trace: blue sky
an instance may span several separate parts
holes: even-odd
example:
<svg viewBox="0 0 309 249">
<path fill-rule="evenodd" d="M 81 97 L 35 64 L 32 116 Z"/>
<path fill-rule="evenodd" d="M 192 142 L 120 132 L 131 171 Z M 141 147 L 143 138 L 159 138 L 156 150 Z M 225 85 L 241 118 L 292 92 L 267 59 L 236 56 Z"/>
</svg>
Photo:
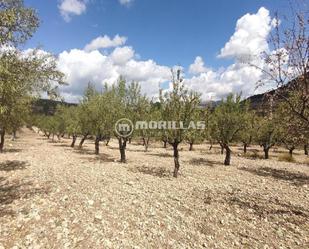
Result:
<svg viewBox="0 0 309 249">
<path fill-rule="evenodd" d="M 282 0 L 217 0 L 213 1 L 199 0 L 116 0 L 50 0 L 46 1 L 30 0 L 25 0 L 25 4 L 38 10 L 41 21 L 41 26 L 32 39 L 26 44 L 27 48 L 41 46 L 44 50 L 59 55 L 65 51 L 69 52 L 73 49 L 81 50 L 95 38 L 106 35 L 112 39 L 116 35 L 126 37 L 126 43 L 119 46 L 128 46 L 134 49 L 134 60 L 139 61 L 153 60 L 158 66 L 171 67 L 175 65 L 181 65 L 187 71 L 198 55 L 202 59 L 205 67 L 218 71 L 225 70 L 235 62 L 234 56 L 225 56 L 218 58 L 220 51 L 235 33 L 236 23 L 243 16 L 247 14 L 256 14 L 262 6 L 270 13 L 266 16 L 271 16 L 277 10 L 284 12 L 288 9 L 288 1 Z M 78 2 L 83 4 L 84 9 L 77 14 L 68 14 L 67 19 L 61 12 L 60 5 L 66 1 L 73 3 Z M 107 55 L 113 51 L 116 46 L 97 50 L 103 55 Z M 83 86 L 65 90 L 68 95 L 71 91 L 76 95 Z M 102 78 L 98 84 L 106 80 Z M 81 79 L 87 81 L 86 76 Z M 221 93 L 216 97 L 222 97 Z"/>
</svg>

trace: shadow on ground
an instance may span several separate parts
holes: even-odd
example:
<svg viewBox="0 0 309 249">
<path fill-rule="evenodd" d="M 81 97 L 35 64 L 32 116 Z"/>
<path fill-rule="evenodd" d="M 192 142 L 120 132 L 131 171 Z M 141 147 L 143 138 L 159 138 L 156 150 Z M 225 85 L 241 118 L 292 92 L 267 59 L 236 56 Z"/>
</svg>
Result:
<svg viewBox="0 0 309 249">
<path fill-rule="evenodd" d="M 49 192 L 48 188 L 42 188 L 34 187 L 32 182 L 28 181 L 18 181 L 20 180 L 9 181 L 5 178 L 4 177 L 0 177 L 0 217 L 7 216 L 13 216 L 16 214 L 14 210 L 13 211 L 9 205 L 15 201 L 21 199 L 27 199 L 32 197 L 33 196 L 42 194 L 46 194 Z"/>
<path fill-rule="evenodd" d="M 276 179 L 281 180 L 287 181 L 297 186 L 301 186 L 307 184 L 309 184 L 309 176 L 299 172 L 300 173 L 291 172 L 286 170 L 270 168 L 270 167 L 253 168 L 249 168 L 243 167 L 238 169 L 249 172 L 256 175 L 268 177 L 272 177 Z"/>
<path fill-rule="evenodd" d="M 27 164 L 27 162 L 26 161 L 22 161 L 12 160 L 14 161 L 9 161 L 1 162 L 0 165 L 0 171 L 8 171 L 21 170 L 26 168 Z"/>
<path fill-rule="evenodd" d="M 5 153 L 15 153 L 23 151 L 21 150 L 23 149 L 10 148 L 6 148 L 2 151 Z"/>
<path fill-rule="evenodd" d="M 167 157 L 165 158 L 169 157 L 171 158 L 174 156 L 172 154 L 168 153 L 147 153 L 148 155 L 160 157 Z"/>
<path fill-rule="evenodd" d="M 214 167 L 215 165 L 222 164 L 222 162 L 216 161 L 211 160 L 203 158 L 194 158 L 190 160 L 189 159 L 189 164 L 196 166 L 207 166 Z"/>
<path fill-rule="evenodd" d="M 115 159 L 111 157 L 107 154 L 103 153 L 98 154 L 100 155 L 96 155 L 93 157 L 81 157 L 81 159 L 86 160 L 90 162 L 115 162 Z"/>
<path fill-rule="evenodd" d="M 168 177 L 172 176 L 172 173 L 170 171 L 163 167 L 154 167 L 144 166 L 141 166 L 137 167 L 128 169 L 132 172 L 137 173 L 141 173 L 154 176 L 157 177 L 163 178 L 164 177 Z"/>
</svg>

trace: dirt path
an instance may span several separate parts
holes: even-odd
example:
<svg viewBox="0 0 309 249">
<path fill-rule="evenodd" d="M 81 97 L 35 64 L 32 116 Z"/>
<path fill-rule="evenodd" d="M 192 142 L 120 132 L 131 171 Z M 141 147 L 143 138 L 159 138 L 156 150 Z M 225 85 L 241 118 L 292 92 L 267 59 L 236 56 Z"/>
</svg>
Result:
<svg viewBox="0 0 309 249">
<path fill-rule="evenodd" d="M 142 146 L 135 144 L 128 145 L 128 164 L 118 164 L 119 153 L 115 141 L 108 147 L 101 145 L 101 156 L 93 156 L 93 145 L 89 141 L 83 150 L 74 150 L 68 146 L 70 141 L 66 139 L 56 143 L 52 143 L 41 136 L 26 130 L 16 142 L 8 142 L 6 153 L 0 156 L 0 248 L 165 248 L 309 248 L 309 165 L 250 159 L 233 156 L 231 168 L 222 166 L 223 156 L 209 152 L 205 146 L 197 146 L 195 151 L 189 152 L 186 147 L 181 153 L 181 176 L 175 180 L 171 176 L 173 161 L 171 150 L 151 147 L 149 152 L 145 153 Z"/>
</svg>

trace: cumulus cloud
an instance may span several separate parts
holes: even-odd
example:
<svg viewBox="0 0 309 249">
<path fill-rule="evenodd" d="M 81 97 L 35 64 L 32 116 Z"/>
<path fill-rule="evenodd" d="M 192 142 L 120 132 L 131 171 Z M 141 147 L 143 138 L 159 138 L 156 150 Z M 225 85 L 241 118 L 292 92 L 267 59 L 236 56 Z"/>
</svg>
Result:
<svg viewBox="0 0 309 249">
<path fill-rule="evenodd" d="M 124 46 L 126 47 L 119 47 L 115 48 L 115 49 L 111 54 L 111 58 L 114 63 L 114 64 L 119 65 L 123 65 L 128 61 L 134 57 L 134 53 L 135 53 L 132 47 Z"/>
<path fill-rule="evenodd" d="M 129 47 L 120 47 L 115 49 L 109 54 L 104 54 L 97 50 L 89 51 L 74 49 L 62 52 L 58 58 L 58 67 L 66 76 L 66 81 L 70 84 L 67 86 L 63 86 L 61 89 L 66 100 L 76 102 L 83 92 L 88 82 L 92 82 L 98 89 L 102 89 L 103 85 L 106 83 L 110 85 L 115 83 L 121 75 L 129 82 L 134 81 L 139 82 L 144 93 L 151 97 L 158 93 L 159 85 L 160 84 L 169 80 L 170 78 L 170 69 L 165 66 L 161 66 L 157 64 L 152 60 L 141 61 L 133 59 L 134 57 L 134 50 Z"/>
<path fill-rule="evenodd" d="M 203 57 L 197 56 L 195 59 L 194 63 L 189 66 L 189 73 L 194 74 L 198 74 L 203 73 L 208 71 L 209 70 L 205 67 L 204 62 L 202 58 Z"/>
<path fill-rule="evenodd" d="M 271 30 L 273 23 L 268 10 L 262 6 L 256 14 L 249 14 L 249 13 L 238 19 L 234 33 L 230 39 L 220 51 L 219 58 L 240 58 L 243 56 L 253 56 L 258 55 L 262 52 L 268 50 L 267 38 Z"/>
<path fill-rule="evenodd" d="M 170 82 L 171 76 L 170 68 L 166 66 L 157 64 L 154 60 L 140 60 L 132 47 L 124 45 L 126 41 L 126 37 L 116 36 L 112 39 L 105 35 L 94 40 L 87 45 L 84 50 L 76 49 L 62 52 L 59 56 L 58 61 L 58 66 L 61 71 L 65 73 L 69 85 L 62 87 L 63 96 L 69 101 L 78 101 L 89 81 L 93 83 L 100 89 L 105 83 L 114 84 L 121 75 L 129 81 L 136 81 L 140 83 L 143 93 L 145 93 L 150 97 L 154 97 L 158 94 L 159 84 Z M 185 74 L 189 73 L 184 79 L 184 84 L 191 89 L 201 93 L 203 100 L 219 100 L 231 92 L 236 93 L 242 92 L 244 97 L 264 91 L 269 89 L 263 88 L 256 89 L 256 84 L 263 76 L 260 70 L 240 61 L 240 57 L 245 56 L 254 56 L 254 63 L 261 67 L 265 66 L 262 61 L 255 56 L 265 50 L 269 50 L 267 43 L 267 38 L 272 28 L 272 21 L 268 10 L 262 7 L 256 14 L 246 14 L 237 21 L 235 32 L 229 40 L 221 50 L 219 58 L 227 58 L 225 57 L 233 58 L 234 62 L 230 65 L 223 68 L 215 69 L 207 68 L 202 57 L 198 55 L 187 70 L 183 69 Z M 100 48 L 109 48 L 114 47 L 113 51 L 99 51 Z"/>
<path fill-rule="evenodd" d="M 118 0 L 120 4 L 126 6 L 130 6 L 133 2 L 135 0 Z"/>
<path fill-rule="evenodd" d="M 83 14 L 86 10 L 86 8 L 87 0 L 61 0 L 60 5 L 59 3 L 58 8 L 62 16 L 66 22 L 69 22 L 74 15 L 79 15 Z"/>
<path fill-rule="evenodd" d="M 111 39 L 110 37 L 106 35 L 97 37 L 88 44 L 85 46 L 84 50 L 89 51 L 98 50 L 96 49 L 115 47 L 120 46 L 125 44 L 127 40 L 127 38 L 123 36 L 119 36 L 118 34 L 113 38 Z"/>
</svg>

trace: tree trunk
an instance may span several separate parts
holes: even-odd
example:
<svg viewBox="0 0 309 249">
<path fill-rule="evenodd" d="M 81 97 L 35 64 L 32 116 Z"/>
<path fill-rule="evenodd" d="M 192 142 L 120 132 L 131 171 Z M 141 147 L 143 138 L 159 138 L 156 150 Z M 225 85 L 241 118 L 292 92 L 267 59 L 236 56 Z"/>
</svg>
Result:
<svg viewBox="0 0 309 249">
<path fill-rule="evenodd" d="M 209 149 L 209 151 L 212 150 L 213 144 L 211 142 Z"/>
<path fill-rule="evenodd" d="M 10 140 L 15 141 L 16 139 L 16 131 L 15 129 L 12 133 L 12 139 Z"/>
<path fill-rule="evenodd" d="M 265 146 L 263 150 L 264 150 L 264 157 L 265 159 L 269 159 L 269 151 L 270 147 Z"/>
<path fill-rule="evenodd" d="M 73 148 L 74 148 L 77 137 L 77 135 L 73 135 L 72 138 L 72 142 L 70 146 Z"/>
<path fill-rule="evenodd" d="M 307 155 L 308 155 L 308 144 L 305 144 L 304 147 L 304 154 Z"/>
<path fill-rule="evenodd" d="M 247 145 L 248 147 L 247 143 L 243 143 L 243 151 L 245 155 L 247 152 Z"/>
<path fill-rule="evenodd" d="M 192 151 L 193 149 L 193 143 L 189 143 L 190 147 L 189 145 L 189 151 Z"/>
<path fill-rule="evenodd" d="M 129 138 L 128 140 L 129 144 L 131 144 L 132 138 Z"/>
<path fill-rule="evenodd" d="M 229 164 L 230 166 L 231 156 L 231 150 L 228 145 L 225 145 L 224 147 L 226 151 L 226 155 L 224 163 L 224 165 L 228 166 Z"/>
<path fill-rule="evenodd" d="M 289 153 L 292 157 L 293 153 L 293 152 L 295 148 L 295 147 L 293 147 L 289 149 Z"/>
<path fill-rule="evenodd" d="M 145 138 L 143 136 L 142 140 L 143 144 L 141 145 L 145 146 L 146 144 Z"/>
<path fill-rule="evenodd" d="M 79 144 L 79 149 L 81 149 L 83 145 L 83 144 L 85 141 L 88 135 L 84 135 L 81 140 Z"/>
<path fill-rule="evenodd" d="M 120 161 L 122 163 L 126 163 L 126 156 L 125 152 L 126 148 L 127 138 L 118 138 L 119 145 L 120 155 L 121 156 Z"/>
<path fill-rule="evenodd" d="M 150 137 L 149 139 L 149 137 L 146 139 L 144 139 L 145 152 L 149 151 L 148 150 Z"/>
<path fill-rule="evenodd" d="M 179 161 L 179 157 L 178 144 L 176 141 L 173 145 L 172 143 L 174 154 L 173 153 L 174 158 L 174 162 L 175 168 L 174 167 L 173 177 L 177 178 L 178 176 L 178 174 L 180 166 Z"/>
<path fill-rule="evenodd" d="M 110 141 L 110 138 L 107 138 L 106 143 L 106 145 L 107 147 Z"/>
<path fill-rule="evenodd" d="M 167 141 L 165 140 L 163 140 L 163 148 L 167 148 Z"/>
<path fill-rule="evenodd" d="M 3 151 L 4 146 L 5 134 L 5 129 L 3 129 L 5 128 L 1 129 L 0 134 L 0 153 L 4 152 Z"/>
<path fill-rule="evenodd" d="M 95 154 L 98 155 L 99 155 L 99 143 L 101 139 L 100 135 L 97 135 L 95 139 Z"/>
</svg>

